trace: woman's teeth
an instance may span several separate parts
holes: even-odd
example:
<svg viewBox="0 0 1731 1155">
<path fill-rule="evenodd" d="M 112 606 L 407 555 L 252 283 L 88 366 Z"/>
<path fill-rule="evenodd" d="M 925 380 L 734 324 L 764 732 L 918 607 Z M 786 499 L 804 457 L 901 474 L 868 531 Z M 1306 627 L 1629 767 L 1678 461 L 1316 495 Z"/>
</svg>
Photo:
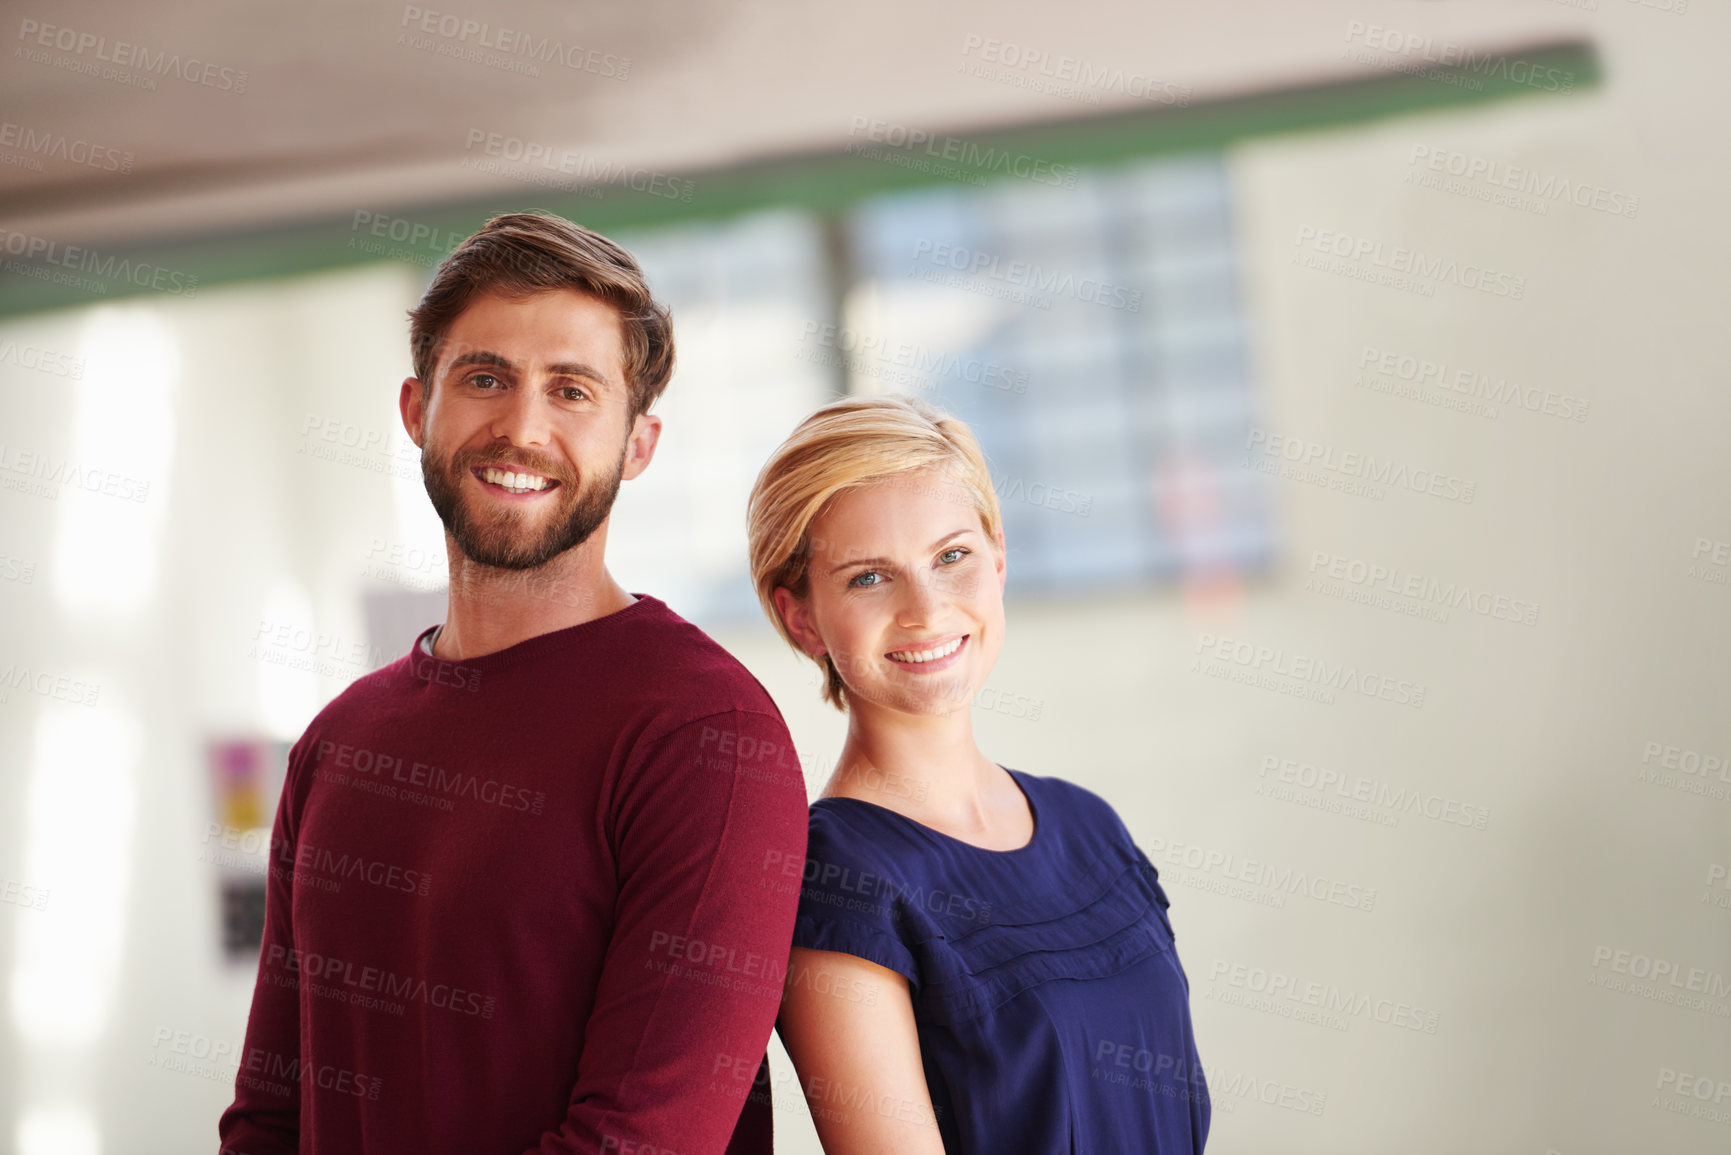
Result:
<svg viewBox="0 0 1731 1155">
<path fill-rule="evenodd" d="M 921 663 L 932 661 L 946 657 L 955 652 L 965 639 L 965 636 L 957 638 L 934 649 L 917 651 L 909 650 L 891 652 L 887 656 L 891 659 L 904 662 Z"/>
<path fill-rule="evenodd" d="M 551 483 L 550 479 L 532 475 L 516 473 L 488 467 L 481 470 L 482 475 L 485 480 L 515 493 L 532 492 L 546 489 Z"/>
</svg>

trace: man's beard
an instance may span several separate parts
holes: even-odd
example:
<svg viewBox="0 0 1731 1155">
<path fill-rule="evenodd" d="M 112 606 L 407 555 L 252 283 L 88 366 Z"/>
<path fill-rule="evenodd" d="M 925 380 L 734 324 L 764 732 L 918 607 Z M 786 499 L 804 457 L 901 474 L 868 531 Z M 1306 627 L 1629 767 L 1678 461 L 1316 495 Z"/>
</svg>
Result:
<svg viewBox="0 0 1731 1155">
<path fill-rule="evenodd" d="M 423 481 L 432 504 L 462 554 L 474 563 L 509 570 L 532 570 L 587 540 L 606 519 L 620 487 L 628 440 L 610 476 L 598 476 L 579 486 L 565 469 L 536 461 L 513 460 L 488 452 L 456 452 L 441 459 L 424 452 L 422 456 Z M 533 537 L 529 512 L 498 507 L 477 518 L 460 494 L 464 477 L 473 468 L 491 463 L 507 470 L 514 464 L 559 482 L 553 493 L 543 500 L 558 503 L 550 513 L 532 515 L 545 524 Z"/>
</svg>

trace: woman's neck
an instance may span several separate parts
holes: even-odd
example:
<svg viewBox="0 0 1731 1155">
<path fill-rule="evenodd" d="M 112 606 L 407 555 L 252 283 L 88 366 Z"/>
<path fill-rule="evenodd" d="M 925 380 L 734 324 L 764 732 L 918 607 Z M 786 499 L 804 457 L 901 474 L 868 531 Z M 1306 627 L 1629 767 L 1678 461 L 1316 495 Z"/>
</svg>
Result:
<svg viewBox="0 0 1731 1155">
<path fill-rule="evenodd" d="M 980 752 L 972 732 L 971 713 L 966 707 L 947 715 L 914 715 L 869 705 L 865 710 L 851 708 L 849 730 L 835 770 L 821 794 L 826 797 L 850 797 L 880 805 L 959 839 L 984 845 L 1003 843 L 1012 847 L 1024 844 L 1031 831 L 1032 819 L 1020 790 L 1002 768 Z"/>
</svg>

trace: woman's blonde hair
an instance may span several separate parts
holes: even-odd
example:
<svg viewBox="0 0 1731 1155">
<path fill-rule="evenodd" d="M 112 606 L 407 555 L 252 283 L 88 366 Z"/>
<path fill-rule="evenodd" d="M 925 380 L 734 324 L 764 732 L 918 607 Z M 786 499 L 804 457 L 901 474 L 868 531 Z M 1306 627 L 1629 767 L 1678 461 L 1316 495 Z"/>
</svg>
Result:
<svg viewBox="0 0 1731 1155">
<path fill-rule="evenodd" d="M 760 601 L 771 622 L 790 645 L 804 653 L 775 606 L 773 590 L 786 587 L 796 598 L 806 598 L 812 547 L 808 528 L 837 493 L 888 477 L 936 469 L 969 490 L 987 536 L 995 540 L 1001 528 L 1001 514 L 985 458 L 966 424 L 919 399 L 902 395 L 853 396 L 827 404 L 805 418 L 771 456 L 755 481 L 748 507 L 748 533 L 751 575 Z M 824 700 L 845 711 L 844 681 L 828 653 L 816 659 L 825 669 Z"/>
</svg>

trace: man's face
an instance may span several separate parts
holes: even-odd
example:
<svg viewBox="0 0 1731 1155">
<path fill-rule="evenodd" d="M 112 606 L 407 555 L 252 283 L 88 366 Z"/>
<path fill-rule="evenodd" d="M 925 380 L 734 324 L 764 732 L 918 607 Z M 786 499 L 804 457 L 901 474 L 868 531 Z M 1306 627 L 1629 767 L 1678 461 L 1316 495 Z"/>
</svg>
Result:
<svg viewBox="0 0 1731 1155">
<path fill-rule="evenodd" d="M 538 567 L 583 542 L 605 524 L 621 480 L 638 476 L 651 458 L 661 421 L 645 414 L 630 420 L 630 391 L 625 379 L 620 321 L 615 308 L 585 293 L 561 289 L 519 298 L 481 295 L 452 322 L 441 345 L 430 398 L 416 378 L 405 381 L 401 401 L 406 427 L 422 450 L 422 471 L 429 498 L 462 553 L 475 563 L 514 571 Z"/>
</svg>

